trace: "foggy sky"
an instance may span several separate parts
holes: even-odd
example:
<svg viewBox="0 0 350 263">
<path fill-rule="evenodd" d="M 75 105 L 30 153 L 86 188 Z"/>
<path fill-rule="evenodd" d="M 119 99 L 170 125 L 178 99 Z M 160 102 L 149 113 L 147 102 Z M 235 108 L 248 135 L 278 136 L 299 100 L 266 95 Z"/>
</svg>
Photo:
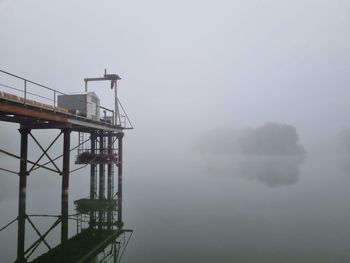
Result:
<svg viewBox="0 0 350 263">
<path fill-rule="evenodd" d="M 297 128 L 301 144 L 307 146 L 309 141 L 336 137 L 339 131 L 349 127 L 348 87 L 349 77 L 349 15 L 350 5 L 345 1 L 143 1 L 114 1 L 63 1 L 57 2 L 2 0 L 0 4 L 1 59 L 0 68 L 66 92 L 83 91 L 83 78 L 101 76 L 105 68 L 111 73 L 117 73 L 123 78 L 119 83 L 119 96 L 136 128 L 125 135 L 125 160 L 133 159 L 130 165 L 150 162 L 162 158 L 168 160 L 170 155 L 185 156 L 197 137 L 214 128 L 222 129 L 256 127 L 270 121 L 289 124 Z M 112 92 L 106 84 L 90 88 L 100 96 L 102 105 L 113 107 Z M 6 129 L 6 124 L 2 123 L 1 130 Z"/>
<path fill-rule="evenodd" d="M 136 126 L 135 136 L 147 135 L 151 139 L 159 140 L 158 135 L 178 129 L 182 135 L 212 126 L 222 127 L 235 125 L 254 126 L 270 121 L 289 123 L 297 127 L 302 138 L 315 138 L 315 132 L 321 129 L 326 134 L 348 126 L 348 86 L 349 78 L 350 6 L 347 1 L 316 0 L 300 1 L 101 1 L 61 1 L 57 2 L 4 0 L 0 2 L 1 68 L 67 92 L 83 90 L 83 77 L 102 75 L 104 68 L 120 74 L 123 79 L 120 83 L 120 96 Z M 105 101 L 110 91 L 106 88 L 105 94 L 99 94 Z M 178 138 L 172 132 L 167 137 Z"/>
<path fill-rule="evenodd" d="M 84 90 L 83 77 L 102 77 L 104 69 L 123 77 L 118 84 L 120 98 L 136 128 L 125 135 L 124 175 L 126 188 L 124 200 L 130 216 L 126 220 L 142 236 L 142 230 L 151 232 L 139 243 L 140 249 L 157 256 L 152 249 L 173 244 L 179 234 L 181 242 L 195 240 L 192 244 L 198 243 L 198 236 L 209 235 L 202 239 L 209 248 L 200 253 L 203 257 L 210 253 L 219 228 L 228 241 L 224 244 L 216 242 L 217 250 L 221 255 L 226 245 L 230 254 L 244 253 L 246 247 L 248 256 L 261 256 L 264 250 L 252 254 L 254 247 L 269 249 L 268 253 L 286 252 L 279 246 L 271 252 L 268 244 L 287 244 L 300 255 L 321 235 L 325 245 L 319 251 L 327 254 L 347 252 L 347 224 L 338 222 L 348 222 L 348 180 L 341 180 L 339 185 L 331 184 L 336 164 L 328 165 L 328 157 L 319 165 L 311 162 L 311 176 L 300 176 L 301 162 L 273 160 L 245 160 L 238 164 L 237 170 L 252 186 L 247 188 L 245 183 L 223 179 L 217 180 L 216 173 L 205 182 L 205 174 L 188 165 L 193 160 L 186 158 L 196 139 L 208 130 L 257 127 L 268 122 L 287 123 L 297 128 L 300 141 L 308 153 L 308 142 L 337 137 L 339 131 L 350 128 L 349 112 L 350 50 L 350 2 L 345 0 L 215 0 L 195 0 L 101 1 L 83 0 L 42 1 L 0 0 L 0 69 L 8 71 L 68 93 Z M 35 188 L 42 203 L 29 202 L 28 212 L 35 206 L 59 207 L 52 204 L 60 194 L 60 176 L 48 176 L 41 172 L 46 181 L 35 181 L 35 174 L 28 181 L 28 194 L 36 195 Z M 18 143 L 10 140 L 19 140 L 18 127 L 0 122 L 0 147 L 19 153 Z M 80 170 L 77 176 L 71 176 L 71 188 L 76 187 L 85 193 L 71 190 L 70 201 L 88 195 L 88 170 Z M 3 177 L 0 183 L 0 193 L 17 195 L 17 177 L 1 173 Z M 99 85 L 92 89 L 100 96 L 102 105 L 113 107 L 112 92 L 108 86 Z M 286 186 L 301 186 L 281 191 L 256 190 L 261 183 L 269 187 Z M 219 167 L 230 173 L 231 159 Z M 237 218 L 248 224 L 233 228 Z M 40 187 L 43 183 L 51 185 L 43 195 Z M 173 254 L 184 255 L 183 251 L 170 246 Z M 171 236 L 171 239 L 155 238 L 154 233 Z M 199 213 L 192 223 L 184 216 Z M 338 233 L 346 242 L 333 242 Z M 196 255 L 194 246 L 185 246 L 191 254 Z M 293 200 L 303 206 L 300 211 L 292 204 Z M 299 213 L 306 216 L 306 224 L 298 218 Z M 154 205 L 158 202 L 164 204 L 164 210 Z M 18 169 L 18 161 L 14 160 L 11 166 Z M 276 217 L 270 210 L 280 208 Z M 153 214 L 160 215 L 160 221 L 154 220 Z M 245 246 L 253 240 L 257 246 Z M 166 254 L 169 250 L 161 249 L 157 252 Z M 8 159 L 0 155 L 1 164 Z M 335 221 L 334 215 L 340 215 L 341 220 Z M 77 137 L 73 134 L 72 147 Z M 293 232 L 286 240 L 288 230 Z M 215 213 L 215 217 L 206 217 L 211 213 Z M 319 253 L 312 248 L 310 253 Z M 256 227 L 263 221 L 261 229 Z M 196 233 L 187 237 L 183 234 Z M 250 217 L 257 221 L 246 220 Z M 196 204 L 203 204 L 202 209 Z"/>
</svg>

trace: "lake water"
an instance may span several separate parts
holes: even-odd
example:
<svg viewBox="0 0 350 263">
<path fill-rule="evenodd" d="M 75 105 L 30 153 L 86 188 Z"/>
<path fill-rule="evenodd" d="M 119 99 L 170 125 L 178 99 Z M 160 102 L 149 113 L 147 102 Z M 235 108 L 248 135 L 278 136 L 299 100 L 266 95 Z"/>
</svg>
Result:
<svg viewBox="0 0 350 263">
<path fill-rule="evenodd" d="M 174 162 L 172 168 L 147 170 L 141 175 L 131 175 L 127 184 L 126 201 L 127 221 L 136 230 L 126 255 L 126 262 L 346 262 L 350 261 L 350 253 L 348 246 L 350 242 L 350 230 L 348 226 L 350 219 L 349 203 L 350 199 L 350 173 L 348 157 L 309 152 L 302 162 L 278 158 L 247 158 L 236 161 L 228 156 L 199 158 L 197 162 L 187 163 L 181 160 Z"/>
<path fill-rule="evenodd" d="M 124 186 L 124 205 L 123 210 L 125 227 L 135 230 L 121 262 L 281 262 L 349 262 L 350 258 L 350 230 L 348 226 L 350 221 L 350 159 L 346 156 L 315 152 L 308 152 L 303 160 L 284 157 L 255 157 L 236 158 L 225 156 L 199 156 L 192 158 L 179 157 L 160 162 L 156 157 L 152 162 L 133 160 L 129 156 L 125 159 Z M 28 190 L 28 211 L 35 213 L 55 213 L 59 212 L 60 178 L 51 178 L 50 183 L 41 188 L 36 185 L 32 191 Z M 0 233 L 1 249 L 1 262 L 12 262 L 16 251 L 16 226 L 11 226 L 8 230 Z M 72 176 L 70 191 L 70 210 L 73 211 L 72 201 L 88 194 L 88 177 L 81 174 L 76 177 Z M 17 214 L 17 198 L 8 198 L 0 203 L 2 226 Z M 59 238 L 58 232 L 49 239 L 53 242 Z M 40 225 L 44 228 L 50 224 L 46 221 L 41 221 Z M 35 234 L 32 230 L 28 235 L 28 240 L 34 238 Z M 75 225 L 71 224 L 70 234 L 74 233 Z M 39 180 L 40 176 L 29 180 Z M 17 192 L 17 187 L 12 191 Z"/>
</svg>

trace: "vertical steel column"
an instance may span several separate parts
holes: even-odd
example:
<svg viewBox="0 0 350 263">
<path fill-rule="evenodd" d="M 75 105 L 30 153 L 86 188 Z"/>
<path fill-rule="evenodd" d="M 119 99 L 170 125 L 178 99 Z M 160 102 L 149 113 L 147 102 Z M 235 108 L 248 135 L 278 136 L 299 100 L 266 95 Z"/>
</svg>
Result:
<svg viewBox="0 0 350 263">
<path fill-rule="evenodd" d="M 99 198 L 100 200 L 105 198 L 105 165 L 103 162 L 99 164 Z M 102 130 L 100 130 L 100 155 L 102 156 L 104 153 L 104 135 Z"/>
<path fill-rule="evenodd" d="M 27 166 L 28 144 L 28 135 L 30 131 L 29 129 L 18 129 L 21 135 L 20 156 L 21 157 L 20 162 L 19 185 L 19 194 L 18 217 L 18 229 L 17 252 L 17 258 L 16 262 L 25 262 L 24 256 L 25 246 L 25 232 L 26 210 L 26 185 L 28 172 L 27 171 Z"/>
<path fill-rule="evenodd" d="M 118 135 L 118 221 L 117 223 L 119 227 L 122 227 L 123 226 L 122 217 L 122 174 L 123 150 L 122 145 L 124 133 L 120 132 Z"/>
<path fill-rule="evenodd" d="M 99 200 L 101 200 L 105 198 L 105 166 L 104 161 L 100 158 L 102 161 L 99 165 Z M 101 130 L 99 131 L 100 149 L 100 155 L 102 158 L 102 156 L 104 153 L 104 134 L 103 130 Z M 98 222 L 99 220 L 98 229 L 100 230 L 102 229 L 102 225 L 103 219 L 104 214 L 103 214 L 102 210 L 99 210 L 98 215 Z"/>
<path fill-rule="evenodd" d="M 96 165 L 95 163 L 91 163 L 90 166 L 90 198 L 91 200 L 95 199 L 96 195 L 97 183 L 96 176 L 97 178 L 96 169 Z M 96 145 L 97 141 L 96 142 L 97 136 L 97 135 L 96 131 L 92 131 L 94 132 L 91 132 L 91 139 L 90 137 L 91 143 L 91 154 L 95 157 L 97 153 L 96 149 Z M 95 214 L 92 210 L 90 213 L 90 218 L 89 225 L 92 229 L 93 228 L 95 221 Z M 86 84 L 88 83 L 86 82 L 85 82 Z"/>
<path fill-rule="evenodd" d="M 107 140 L 108 145 L 107 150 L 108 148 L 108 154 L 110 157 L 110 161 L 107 166 L 107 172 L 108 176 L 107 183 L 107 198 L 110 202 L 113 198 L 113 194 L 112 190 L 113 190 L 112 180 L 112 176 L 114 176 L 114 174 L 112 174 L 113 170 L 112 169 L 112 165 L 114 165 L 113 156 L 113 141 L 112 132 L 108 132 L 108 142 Z M 107 211 L 107 228 L 109 231 L 112 227 L 111 228 L 112 216 L 112 209 L 110 206 L 109 209 Z"/>
<path fill-rule="evenodd" d="M 108 132 L 108 155 L 109 155 L 111 159 L 107 166 L 108 181 L 107 182 L 107 198 L 108 200 L 112 200 L 113 196 L 113 191 L 112 193 L 113 188 L 112 181 L 112 176 L 114 176 L 114 174 L 112 174 L 112 166 L 114 163 L 112 158 L 113 154 L 113 143 L 112 132 Z"/>
<path fill-rule="evenodd" d="M 70 134 L 71 130 L 69 129 L 64 129 L 62 130 L 63 134 L 63 158 L 62 181 L 62 185 L 61 208 L 62 221 L 61 226 L 61 242 L 63 246 L 63 251 L 65 246 L 64 245 L 68 239 L 68 198 L 69 180 L 70 158 Z"/>
<path fill-rule="evenodd" d="M 96 184 L 95 186 L 96 178 L 96 164 L 92 163 L 90 165 L 90 199 L 95 199 L 96 189 Z M 95 131 L 93 132 L 91 132 L 91 153 L 94 157 L 96 153 L 96 140 L 97 136 Z"/>
<path fill-rule="evenodd" d="M 118 254 L 117 251 L 118 253 L 116 246 L 116 242 L 114 242 L 113 245 L 113 263 L 118 263 Z"/>
</svg>

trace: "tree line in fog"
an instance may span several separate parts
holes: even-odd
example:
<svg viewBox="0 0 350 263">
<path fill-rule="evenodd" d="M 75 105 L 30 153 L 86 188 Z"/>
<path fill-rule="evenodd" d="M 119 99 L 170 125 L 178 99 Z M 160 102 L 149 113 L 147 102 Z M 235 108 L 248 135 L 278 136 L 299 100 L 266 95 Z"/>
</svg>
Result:
<svg viewBox="0 0 350 263">
<path fill-rule="evenodd" d="M 304 147 L 299 143 L 299 139 L 296 128 L 290 125 L 270 122 L 258 127 L 240 130 L 212 131 L 204 135 L 199 141 L 197 146 L 200 151 L 205 153 L 224 154 L 264 155 L 297 155 L 305 153 Z"/>
</svg>

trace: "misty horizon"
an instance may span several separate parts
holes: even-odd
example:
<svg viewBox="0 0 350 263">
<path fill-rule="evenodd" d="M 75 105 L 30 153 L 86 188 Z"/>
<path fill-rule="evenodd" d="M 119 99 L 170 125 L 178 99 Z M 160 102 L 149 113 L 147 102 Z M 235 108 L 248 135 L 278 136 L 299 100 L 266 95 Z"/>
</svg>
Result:
<svg viewBox="0 0 350 263">
<path fill-rule="evenodd" d="M 348 203 L 350 198 L 350 123 L 349 118 L 350 48 L 350 3 L 344 0 L 274 1 L 228 1 L 162 1 L 158 0 L 142 1 L 42 1 L 0 0 L 1 70 L 23 77 L 67 94 L 85 92 L 84 78 L 95 78 L 110 74 L 118 74 L 118 97 L 134 126 L 134 130 L 126 130 L 123 140 L 123 214 L 125 226 L 135 231 L 121 262 L 240 262 L 245 263 L 348 262 L 350 258 L 348 247 L 350 240 Z M 35 214 L 60 214 L 62 176 L 38 168 L 27 177 L 27 212 Z M 14 172 L 0 171 L 0 228 L 17 216 L 19 196 L 19 161 L 0 152 L 0 167 Z M 71 174 L 69 189 L 69 213 L 76 213 L 74 201 L 89 196 L 91 170 L 88 166 Z M 2 121 L 0 131 L 0 149 L 19 155 L 20 150 L 19 124 Z M 16 254 L 17 226 L 13 225 L 4 232 L 0 232 L 0 262 L 12 262 Z M 88 91 L 95 93 L 104 108 L 115 109 L 113 83 L 89 83 Z M 23 97 L 23 81 L 10 79 L 0 74 L 0 91 Z M 40 103 L 50 103 L 51 93 L 28 83 L 30 98 Z M 46 148 L 60 129 L 31 131 Z M 36 160 L 42 153 L 30 137 L 28 159 Z M 54 157 L 62 154 L 62 138 L 47 152 Z M 75 163 L 79 152 L 72 151 L 70 161 L 71 170 L 82 167 Z M 72 131 L 70 149 L 79 143 L 78 133 Z M 49 238 L 53 248 L 60 241 L 58 232 Z M 69 102 L 70 111 L 84 115 L 75 103 Z M 39 230 L 44 233 L 49 221 L 41 220 Z M 35 231 L 29 233 L 26 245 L 33 241 Z M 111 121 L 103 116 L 96 121 Z M 60 168 L 63 164 L 60 158 L 57 162 Z M 43 244 L 40 253 L 47 248 Z M 44 155 L 42 162 L 49 161 Z"/>
</svg>

